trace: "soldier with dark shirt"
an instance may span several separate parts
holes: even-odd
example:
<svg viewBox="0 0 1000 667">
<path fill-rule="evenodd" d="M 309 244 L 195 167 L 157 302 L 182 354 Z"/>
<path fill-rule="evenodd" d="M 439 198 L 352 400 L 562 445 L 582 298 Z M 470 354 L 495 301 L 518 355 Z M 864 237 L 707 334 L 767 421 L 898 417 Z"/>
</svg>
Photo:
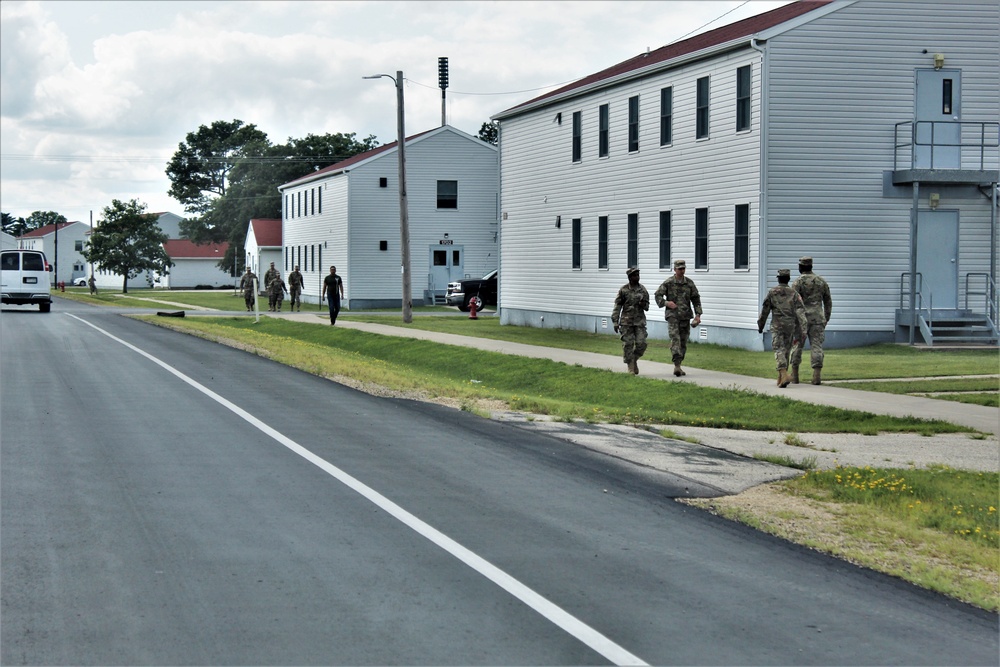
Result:
<svg viewBox="0 0 1000 667">
<path fill-rule="evenodd" d="M 770 289 L 763 302 L 761 311 L 757 321 L 759 333 L 762 333 L 769 314 L 771 318 L 772 348 L 774 351 L 778 376 L 777 385 L 784 389 L 791 381 L 791 377 L 787 372 L 789 355 L 797 329 L 804 330 L 807 326 L 804 304 L 798 293 L 789 285 L 790 269 L 779 269 L 777 275 L 779 285 Z"/>
<path fill-rule="evenodd" d="M 629 282 L 620 288 L 615 300 L 612 321 L 615 333 L 620 333 L 623 346 L 623 360 L 631 373 L 638 374 L 637 360 L 644 354 L 647 347 L 647 333 L 645 312 L 649 307 L 649 294 L 645 287 L 639 283 L 640 273 L 639 268 L 629 268 L 626 272 Z"/>
</svg>

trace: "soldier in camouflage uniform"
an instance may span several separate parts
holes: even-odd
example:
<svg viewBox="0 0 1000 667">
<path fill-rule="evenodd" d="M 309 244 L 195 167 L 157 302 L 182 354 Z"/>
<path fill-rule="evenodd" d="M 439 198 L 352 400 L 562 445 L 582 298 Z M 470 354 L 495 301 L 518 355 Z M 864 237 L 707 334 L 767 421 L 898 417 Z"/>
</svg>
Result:
<svg viewBox="0 0 1000 667">
<path fill-rule="evenodd" d="M 774 351 L 778 376 L 777 385 L 784 389 L 791 381 L 791 377 L 787 372 L 789 354 L 798 331 L 803 330 L 808 326 L 802 297 L 789 285 L 790 269 L 779 269 L 777 275 L 779 284 L 770 290 L 764 300 L 757 323 L 759 333 L 762 333 L 769 314 L 771 318 L 772 348 Z"/>
<path fill-rule="evenodd" d="M 299 270 L 299 266 L 296 265 L 293 271 L 289 274 L 288 283 L 290 298 L 290 311 L 301 311 L 301 301 L 300 297 L 304 283 L 303 277 Z"/>
<path fill-rule="evenodd" d="M 658 307 L 666 308 L 665 313 L 671 344 L 671 350 L 675 376 L 687 375 L 680 365 L 684 359 L 692 325 L 697 326 L 701 321 L 702 309 L 700 295 L 693 281 L 685 277 L 686 265 L 685 260 L 676 260 L 674 264 L 674 275 L 663 282 L 656 291 L 654 296 Z"/>
<path fill-rule="evenodd" d="M 623 360 L 631 373 L 638 374 L 637 360 L 644 355 L 647 345 L 647 333 L 645 312 L 649 307 L 649 294 L 645 287 L 639 283 L 640 270 L 633 267 L 626 270 L 629 282 L 621 287 L 615 299 L 612 320 L 615 332 L 620 334 L 623 347 Z"/>
<path fill-rule="evenodd" d="M 276 271 L 270 282 L 268 287 L 269 305 L 269 311 L 276 312 L 280 312 L 284 296 L 287 290 L 284 280 L 281 278 L 279 273 Z"/>
<path fill-rule="evenodd" d="M 255 298 L 254 285 L 257 278 L 248 265 L 245 272 L 241 280 L 240 285 L 245 301 L 246 308 L 249 313 L 255 305 Z"/>
<path fill-rule="evenodd" d="M 270 268 L 265 272 L 262 285 L 264 292 L 269 294 L 270 290 L 270 282 L 278 273 L 278 272 L 274 265 L 274 261 L 270 263 Z"/>
<path fill-rule="evenodd" d="M 817 385 L 821 384 L 821 375 L 824 359 L 823 345 L 825 341 L 825 329 L 831 315 L 832 303 L 829 286 L 823 278 L 812 272 L 813 258 L 805 255 L 799 259 L 799 276 L 793 284 L 793 288 L 802 297 L 805 307 L 809 327 L 796 336 L 797 342 L 793 347 L 790 361 L 792 383 L 798 384 L 799 380 L 798 373 L 806 337 L 808 337 L 811 351 L 811 366 L 813 370 L 812 384 Z"/>
</svg>

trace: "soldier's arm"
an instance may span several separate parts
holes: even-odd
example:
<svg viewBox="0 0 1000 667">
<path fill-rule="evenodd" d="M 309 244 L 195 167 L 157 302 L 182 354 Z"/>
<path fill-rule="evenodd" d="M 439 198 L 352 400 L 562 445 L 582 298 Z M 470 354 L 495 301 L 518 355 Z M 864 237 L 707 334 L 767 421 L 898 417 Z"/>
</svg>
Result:
<svg viewBox="0 0 1000 667">
<path fill-rule="evenodd" d="M 825 323 L 828 323 L 830 319 L 832 311 L 832 298 L 830 293 L 829 286 L 825 284 L 824 286 L 823 293 L 824 310 L 825 318 Z"/>
<path fill-rule="evenodd" d="M 665 298 L 667 283 L 664 281 L 657 289 L 654 294 L 655 302 L 659 308 L 665 307 L 666 298 Z"/>
<path fill-rule="evenodd" d="M 765 299 L 762 305 L 762 308 L 757 321 L 758 327 L 758 332 L 762 333 L 768 317 L 770 313 L 770 303 L 769 299 Z"/>
<path fill-rule="evenodd" d="M 700 295 L 696 286 L 692 282 L 692 289 L 690 299 L 695 314 L 699 316 L 703 313 Z"/>
</svg>

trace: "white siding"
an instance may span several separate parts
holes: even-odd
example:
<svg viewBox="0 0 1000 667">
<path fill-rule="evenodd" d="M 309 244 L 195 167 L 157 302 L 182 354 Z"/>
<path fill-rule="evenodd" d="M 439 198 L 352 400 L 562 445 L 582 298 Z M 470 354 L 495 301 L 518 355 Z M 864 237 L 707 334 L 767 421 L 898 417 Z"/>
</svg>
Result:
<svg viewBox="0 0 1000 667">
<path fill-rule="evenodd" d="M 829 330 L 892 331 L 899 298 L 900 274 L 909 271 L 911 198 L 884 198 L 881 174 L 893 168 L 894 123 L 913 120 L 915 69 L 933 67 L 933 53 L 944 52 L 947 66 L 962 69 L 962 121 L 997 121 L 1000 102 L 997 80 L 1000 63 L 1000 5 L 996 1 L 959 3 L 870 1 L 852 5 L 779 36 L 769 41 L 770 77 L 767 190 L 769 194 L 766 276 L 773 276 L 777 267 L 795 267 L 798 256 L 813 255 L 816 270 L 831 283 L 836 305 Z M 942 208 L 960 209 L 961 248 L 960 273 L 989 270 L 989 202 L 969 188 L 968 198 L 942 196 Z M 927 194 L 942 188 L 926 185 L 921 188 L 921 206 L 926 208 Z M 993 169 L 997 166 L 996 149 L 992 151 Z"/>
<path fill-rule="evenodd" d="M 610 316 L 615 292 L 624 282 L 627 257 L 627 214 L 639 213 L 639 263 L 643 283 L 652 293 L 673 271 L 659 268 L 659 211 L 672 211 L 672 259 L 686 259 L 689 273 L 703 295 L 706 322 L 721 326 L 739 326 L 756 318 L 758 294 L 755 279 L 759 188 L 760 54 L 747 48 L 684 68 L 666 72 L 502 122 L 502 207 L 504 212 L 501 284 L 502 307 L 597 316 Z M 736 204 L 751 205 L 751 269 L 734 269 L 734 217 Z M 736 69 L 747 64 L 752 65 L 752 122 L 750 131 L 735 132 Z M 710 241 L 708 270 L 694 271 L 694 209 L 709 208 Z M 695 80 L 710 76 L 710 138 L 695 140 Z M 673 87 L 673 144 L 659 146 L 660 89 Z M 610 103 L 610 156 L 597 158 L 598 106 Z M 640 95 L 639 152 L 628 154 L 628 97 Z M 597 269 L 597 217 L 609 216 L 609 269 Z M 578 272 L 571 268 L 572 218 L 582 218 L 583 267 Z M 582 161 L 571 163 L 572 112 L 583 111 Z M 662 319 L 662 311 L 648 316 Z"/>
</svg>

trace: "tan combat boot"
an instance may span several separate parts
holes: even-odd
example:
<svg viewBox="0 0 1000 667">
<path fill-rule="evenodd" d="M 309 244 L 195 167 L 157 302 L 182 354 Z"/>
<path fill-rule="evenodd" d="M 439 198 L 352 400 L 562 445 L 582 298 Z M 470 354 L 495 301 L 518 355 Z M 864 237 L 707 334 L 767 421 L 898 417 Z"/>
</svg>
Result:
<svg viewBox="0 0 1000 667">
<path fill-rule="evenodd" d="M 674 369 L 673 374 L 678 377 L 686 375 L 686 374 L 683 370 L 680 365 L 680 363 L 675 363 L 674 365 Z"/>
<path fill-rule="evenodd" d="M 791 384 L 799 384 L 800 380 L 799 379 L 799 366 L 794 364 L 791 368 L 791 375 L 790 373 L 791 380 Z"/>
<path fill-rule="evenodd" d="M 814 368 L 813 370 L 812 385 L 821 385 L 821 368 Z"/>
<path fill-rule="evenodd" d="M 627 368 L 627 372 L 632 373 L 634 373 L 634 361 L 630 360 L 626 362 Z"/>
<path fill-rule="evenodd" d="M 787 387 L 791 380 L 790 377 L 785 369 L 779 369 L 778 374 L 777 386 L 781 388 Z"/>
<path fill-rule="evenodd" d="M 631 364 L 632 372 L 633 374 L 638 375 L 639 373 L 637 360 L 634 360 Z"/>
</svg>

